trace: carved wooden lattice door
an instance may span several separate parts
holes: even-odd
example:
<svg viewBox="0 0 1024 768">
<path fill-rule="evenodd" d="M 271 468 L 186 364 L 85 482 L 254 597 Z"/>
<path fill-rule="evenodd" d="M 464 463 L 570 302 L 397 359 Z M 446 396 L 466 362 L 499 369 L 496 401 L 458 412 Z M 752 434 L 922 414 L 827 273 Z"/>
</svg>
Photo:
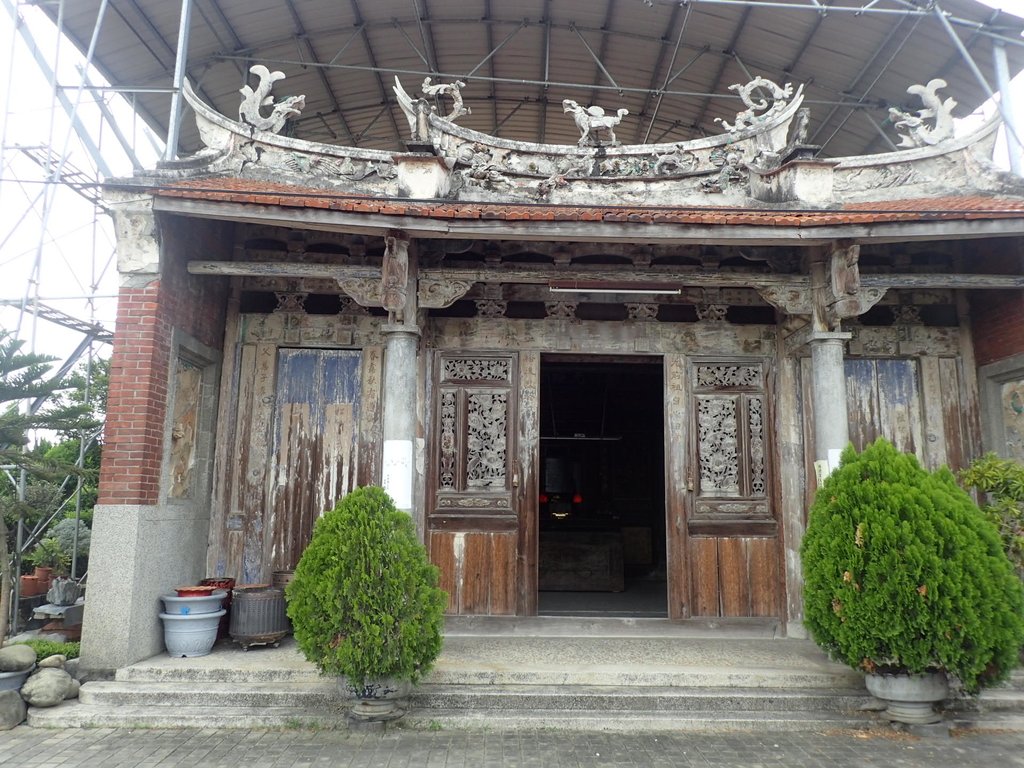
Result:
<svg viewBox="0 0 1024 768">
<path fill-rule="evenodd" d="M 776 521 L 774 516 L 769 405 L 769 367 L 766 361 L 697 361 L 689 362 L 692 422 L 690 459 L 686 480 L 690 498 L 687 513 L 687 559 L 689 563 L 690 604 L 692 616 L 776 616 L 780 609 L 779 553 Z"/>
<path fill-rule="evenodd" d="M 449 613 L 502 615 L 516 612 L 520 525 L 516 502 L 518 479 L 516 456 L 517 356 L 513 354 L 458 354 L 438 352 L 434 364 L 432 463 L 427 518 L 430 555 L 441 571 L 441 586 L 449 593 Z"/>
</svg>

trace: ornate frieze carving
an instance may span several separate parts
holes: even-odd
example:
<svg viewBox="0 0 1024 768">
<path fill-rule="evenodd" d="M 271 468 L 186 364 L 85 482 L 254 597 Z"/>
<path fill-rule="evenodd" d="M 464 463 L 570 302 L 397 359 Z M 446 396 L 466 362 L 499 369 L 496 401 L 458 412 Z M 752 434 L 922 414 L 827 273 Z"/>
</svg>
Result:
<svg viewBox="0 0 1024 768">
<path fill-rule="evenodd" d="M 763 387 L 763 381 L 761 369 L 759 365 L 702 364 L 695 367 L 695 386 L 701 388 L 746 387 Z"/>
<path fill-rule="evenodd" d="M 264 65 L 254 65 L 248 70 L 259 78 L 259 85 L 254 89 L 247 84 L 240 89 L 243 99 L 239 108 L 239 118 L 241 122 L 252 126 L 257 130 L 272 133 L 279 133 L 288 119 L 299 115 L 305 104 L 305 95 L 289 97 L 275 103 L 271 95 L 274 82 L 285 79 L 286 75 L 280 71 L 270 71 Z M 262 113 L 264 107 L 272 107 L 271 115 L 265 117 Z"/>
<path fill-rule="evenodd" d="M 758 294 L 767 302 L 787 315 L 810 315 L 812 311 L 812 304 L 809 292 L 805 289 L 771 286 L 757 288 Z"/>
<path fill-rule="evenodd" d="M 692 171 L 697 167 L 699 162 L 695 154 L 678 147 L 675 151 L 657 156 L 654 166 L 654 173 L 657 175 L 663 175 L 683 173 L 688 173 Z"/>
<path fill-rule="evenodd" d="M 546 317 L 550 318 L 566 320 L 576 320 L 576 309 L 579 303 L 573 302 L 566 302 L 561 301 L 557 302 L 545 302 Z"/>
<path fill-rule="evenodd" d="M 653 303 L 627 303 L 626 306 L 629 320 L 640 321 L 651 321 L 656 319 L 660 305 Z"/>
<path fill-rule="evenodd" d="M 715 118 L 730 134 L 736 134 L 756 127 L 764 123 L 786 108 L 793 93 L 792 83 L 788 83 L 783 87 L 765 78 L 758 76 L 746 84 L 732 84 L 729 89 L 737 92 L 747 109 L 737 113 L 735 121 L 731 124 L 720 118 Z M 759 94 L 759 98 L 755 98 L 755 93 Z"/>
<path fill-rule="evenodd" d="M 699 303 L 694 306 L 699 321 L 714 321 L 716 322 L 725 321 L 728 309 L 728 304 L 712 303 Z"/>
<path fill-rule="evenodd" d="M 765 450 L 764 417 L 763 399 L 759 397 L 750 397 L 747 401 L 747 420 L 749 451 L 750 490 L 752 495 L 762 496 L 766 494 Z"/>
<path fill-rule="evenodd" d="M 277 305 L 274 310 L 275 313 L 305 313 L 305 302 L 308 297 L 308 293 L 298 292 L 275 292 L 275 296 L 277 300 Z"/>
<path fill-rule="evenodd" d="M 615 115 L 607 115 L 602 107 L 597 106 L 583 107 L 573 100 L 567 99 L 562 101 L 563 111 L 572 114 L 573 119 L 581 133 L 578 146 L 584 147 L 617 146 L 619 143 L 613 130 L 629 112 L 623 108 L 618 109 Z"/>
<path fill-rule="evenodd" d="M 912 85 L 906 90 L 910 94 L 919 96 L 924 105 L 915 115 L 895 107 L 889 109 L 890 119 L 901 135 L 899 146 L 912 148 L 935 145 L 954 136 L 954 126 L 952 111 L 958 103 L 951 97 L 942 100 L 937 93 L 939 89 L 947 87 L 947 82 L 940 78 L 934 78 L 925 85 Z M 932 125 L 927 124 L 927 120 L 933 121 Z"/>
<path fill-rule="evenodd" d="M 509 360 L 505 359 L 473 358 L 467 357 L 465 358 L 450 358 L 444 360 L 443 376 L 445 380 L 478 381 L 490 381 L 507 382 L 511 380 L 511 368 Z"/>
<path fill-rule="evenodd" d="M 480 299 L 475 302 L 478 316 L 488 318 L 496 318 L 503 317 L 507 308 L 507 302 L 502 300 L 492 299 Z"/>
<path fill-rule="evenodd" d="M 701 182 L 701 189 L 707 193 L 722 193 L 731 188 L 743 186 L 749 183 L 748 175 L 742 163 L 742 150 L 736 149 L 717 148 L 710 153 L 709 159 L 712 165 L 718 168 L 717 174 Z"/>
<path fill-rule="evenodd" d="M 916 325 L 921 324 L 920 307 L 911 305 L 894 305 L 890 307 L 895 324 Z"/>
</svg>

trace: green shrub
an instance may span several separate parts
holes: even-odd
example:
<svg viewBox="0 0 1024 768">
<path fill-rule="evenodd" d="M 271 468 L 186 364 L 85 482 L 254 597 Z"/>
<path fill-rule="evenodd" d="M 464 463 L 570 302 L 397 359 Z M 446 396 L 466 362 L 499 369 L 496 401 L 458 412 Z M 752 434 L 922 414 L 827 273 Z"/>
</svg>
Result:
<svg viewBox="0 0 1024 768">
<path fill-rule="evenodd" d="M 959 480 L 969 488 L 973 488 L 986 495 L 986 502 L 981 509 L 997 527 L 1003 542 L 1004 550 L 1020 578 L 1024 579 L 1024 465 L 1010 459 L 1001 458 L 994 453 L 987 453 L 960 473 Z"/>
<path fill-rule="evenodd" d="M 30 646 L 36 651 L 37 659 L 41 660 L 49 656 L 60 654 L 65 656 L 68 659 L 78 658 L 80 653 L 80 642 L 66 642 L 62 643 L 43 639 L 32 639 L 19 641 L 18 644 L 24 644 Z"/>
<path fill-rule="evenodd" d="M 1016 662 L 1024 636 L 1024 591 L 1002 549 L 998 533 L 945 467 L 932 474 L 921 468 L 914 456 L 900 453 L 882 438 L 858 454 L 848 446 L 839 467 L 822 485 L 812 506 L 802 547 L 806 623 L 817 643 L 839 660 L 866 671 L 897 671 L 915 673 L 940 669 L 958 678 L 968 692 L 1006 677 Z"/>
<path fill-rule="evenodd" d="M 437 587 L 438 575 L 418 540 L 410 516 L 398 510 L 382 488 L 366 487 L 354 490 L 317 521 L 310 544 L 304 552 L 287 589 L 288 609 L 298 647 L 324 674 L 343 675 L 358 693 L 369 680 L 389 677 L 414 681 L 428 671 L 440 651 L 445 593 Z"/>
</svg>

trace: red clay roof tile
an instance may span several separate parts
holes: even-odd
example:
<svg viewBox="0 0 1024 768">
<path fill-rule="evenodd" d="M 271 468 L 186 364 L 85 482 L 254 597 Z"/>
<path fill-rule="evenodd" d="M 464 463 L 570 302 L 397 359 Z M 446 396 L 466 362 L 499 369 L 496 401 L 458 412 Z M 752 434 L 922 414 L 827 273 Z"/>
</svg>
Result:
<svg viewBox="0 0 1024 768">
<path fill-rule="evenodd" d="M 281 183 L 234 178 L 208 178 L 176 181 L 151 189 L 158 196 L 288 207 L 306 207 L 424 218 L 502 220 L 513 221 L 597 221 L 638 223 L 673 223 L 697 225 L 785 226 L 804 227 L 950 219 L 973 220 L 985 219 L 1024 218 L 1024 199 L 982 195 L 971 195 L 852 203 L 828 210 L 750 209 L 713 207 L 633 206 L 607 206 L 599 207 L 408 200 L 390 200 L 352 194 L 338 194 Z"/>
</svg>

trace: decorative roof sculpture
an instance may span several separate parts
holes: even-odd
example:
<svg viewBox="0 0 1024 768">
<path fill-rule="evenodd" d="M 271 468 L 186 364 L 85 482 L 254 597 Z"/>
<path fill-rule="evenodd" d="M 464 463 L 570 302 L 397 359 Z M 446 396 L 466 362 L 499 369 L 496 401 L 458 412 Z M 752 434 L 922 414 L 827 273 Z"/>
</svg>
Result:
<svg viewBox="0 0 1024 768">
<path fill-rule="evenodd" d="M 154 175 L 175 178 L 215 175 L 243 177 L 381 198 L 444 199 L 470 203 L 708 207 L 751 209 L 836 207 L 840 203 L 934 197 L 972 190 L 1021 193 L 1020 182 L 995 171 L 987 159 L 999 120 L 995 118 L 971 136 L 955 138 L 951 133 L 953 100 L 938 97 L 941 79 L 907 89 L 926 104 L 915 116 L 894 109 L 893 120 L 908 131 L 900 151 L 859 157 L 816 159 L 817 148 L 807 145 L 808 111 L 802 107 L 802 88 L 757 77 L 744 85 L 731 86 L 745 106 L 732 121 L 717 119 L 727 132 L 682 142 L 619 145 L 614 129 L 628 113 L 624 108 L 608 115 L 602 107 L 584 107 L 569 99 L 562 102 L 581 130 L 577 145 L 538 144 L 491 136 L 456 124 L 453 120 L 470 113 L 462 98 L 463 83 L 423 82 L 419 99 L 408 95 L 397 78 L 393 91 L 409 123 L 410 139 L 407 152 L 389 152 L 300 141 L 279 134 L 287 119 L 301 110 L 302 96 L 274 101 L 270 90 L 285 77 L 258 65 L 250 70 L 261 78 L 257 88 L 242 88 L 244 99 L 237 122 L 215 112 L 197 98 L 186 81 L 184 95 L 194 110 L 206 149 L 191 158 L 164 164 Z M 433 99 L 452 98 L 452 111 L 442 116 Z"/>
</svg>

